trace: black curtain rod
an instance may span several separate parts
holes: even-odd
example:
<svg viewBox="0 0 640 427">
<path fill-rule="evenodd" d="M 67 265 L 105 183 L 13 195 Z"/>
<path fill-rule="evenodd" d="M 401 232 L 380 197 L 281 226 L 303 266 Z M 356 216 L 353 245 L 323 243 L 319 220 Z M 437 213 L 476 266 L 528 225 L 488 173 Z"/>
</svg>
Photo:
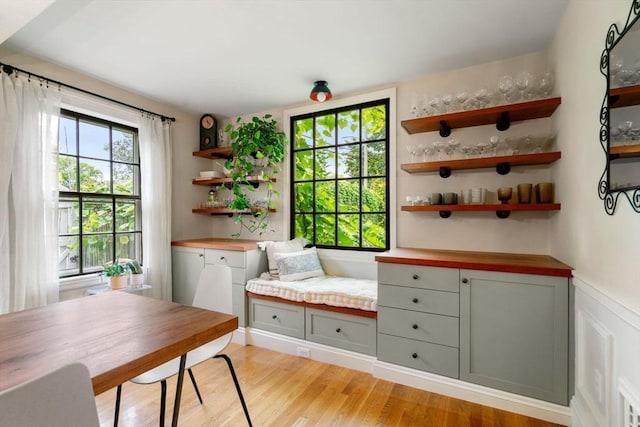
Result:
<svg viewBox="0 0 640 427">
<path fill-rule="evenodd" d="M 34 77 L 55 85 L 68 88 L 86 94 L 111 102 L 133 109 L 155 116 L 160 117 L 162 121 L 169 120 L 175 123 L 176 119 L 141 108 L 98 94 L 61 82 L 47 78 L 43 76 L 0 62 L 0 66 L 2 70 L 9 75 L 13 74 L 14 72 L 26 74 L 30 77 Z"/>
</svg>

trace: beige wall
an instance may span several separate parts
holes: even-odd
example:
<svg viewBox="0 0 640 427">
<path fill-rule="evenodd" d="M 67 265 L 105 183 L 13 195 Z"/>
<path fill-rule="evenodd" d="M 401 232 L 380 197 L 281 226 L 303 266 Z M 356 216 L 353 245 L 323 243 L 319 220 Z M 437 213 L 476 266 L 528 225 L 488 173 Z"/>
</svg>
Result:
<svg viewBox="0 0 640 427">
<path fill-rule="evenodd" d="M 562 103 L 557 120 L 559 145 L 562 151 L 562 160 L 553 170 L 554 179 L 558 184 L 558 193 L 563 203 L 561 214 L 553 218 L 551 228 L 551 253 L 575 268 L 575 275 L 587 283 L 598 288 L 624 305 L 640 311 L 640 292 L 638 288 L 637 262 L 640 257 L 640 215 L 634 212 L 626 199 L 620 198 L 614 216 L 607 215 L 597 193 L 597 186 L 605 165 L 605 156 L 599 142 L 600 125 L 599 120 L 600 110 L 606 86 L 599 68 L 601 54 L 605 46 L 605 37 L 611 24 L 615 22 L 620 29 L 624 26 L 631 4 L 631 0 L 573 0 L 569 4 L 550 52 L 550 57 L 556 65 L 558 85 L 562 96 Z"/>
</svg>

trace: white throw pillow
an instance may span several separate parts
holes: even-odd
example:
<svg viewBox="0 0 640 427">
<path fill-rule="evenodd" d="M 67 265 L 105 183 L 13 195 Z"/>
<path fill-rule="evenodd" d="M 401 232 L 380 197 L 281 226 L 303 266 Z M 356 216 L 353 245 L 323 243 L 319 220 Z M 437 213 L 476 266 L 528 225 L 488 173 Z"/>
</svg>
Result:
<svg viewBox="0 0 640 427">
<path fill-rule="evenodd" d="M 303 238 L 296 238 L 288 241 L 281 241 L 275 242 L 271 241 L 266 243 L 266 247 L 269 271 L 272 278 L 278 280 L 278 269 L 275 257 L 275 254 L 280 253 L 298 252 L 303 250 L 307 242 L 307 240 Z"/>
<path fill-rule="evenodd" d="M 280 280 L 285 281 L 292 281 L 301 280 L 313 277 L 323 276 L 324 272 L 317 254 L 316 247 L 297 252 L 281 253 L 274 254 L 277 265 Z"/>
</svg>

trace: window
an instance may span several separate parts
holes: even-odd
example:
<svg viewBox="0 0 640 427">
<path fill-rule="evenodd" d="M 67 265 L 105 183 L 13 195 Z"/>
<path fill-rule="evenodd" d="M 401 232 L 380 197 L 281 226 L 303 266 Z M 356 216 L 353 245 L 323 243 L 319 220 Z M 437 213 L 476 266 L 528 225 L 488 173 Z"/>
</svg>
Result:
<svg viewBox="0 0 640 427">
<path fill-rule="evenodd" d="M 142 261 L 141 208 L 140 185 L 140 167 L 137 129 L 72 112 L 63 109 L 60 120 L 58 168 L 59 184 L 58 254 L 60 277 L 74 276 L 101 271 L 104 264 L 117 258 L 128 258 Z"/>
<path fill-rule="evenodd" d="M 389 99 L 377 101 L 291 117 L 291 207 L 291 236 L 304 237 L 313 245 L 324 248 L 382 250 L 389 249 L 389 188 L 388 184 L 389 144 Z"/>
</svg>

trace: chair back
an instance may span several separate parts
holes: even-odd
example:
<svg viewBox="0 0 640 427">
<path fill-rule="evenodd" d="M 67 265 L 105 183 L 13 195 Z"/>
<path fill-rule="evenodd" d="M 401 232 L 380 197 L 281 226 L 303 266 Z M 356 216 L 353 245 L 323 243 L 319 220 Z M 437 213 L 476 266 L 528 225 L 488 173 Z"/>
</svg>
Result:
<svg viewBox="0 0 640 427">
<path fill-rule="evenodd" d="M 90 375 L 87 367 L 79 363 L 73 363 L 40 377 L 0 393 L 0 427 L 33 427 L 37 426 L 58 427 L 91 427 L 100 425 Z"/>
<path fill-rule="evenodd" d="M 232 273 L 231 269 L 228 265 L 220 264 L 206 265 L 201 273 L 193 301 L 193 306 L 232 315 Z"/>
</svg>

